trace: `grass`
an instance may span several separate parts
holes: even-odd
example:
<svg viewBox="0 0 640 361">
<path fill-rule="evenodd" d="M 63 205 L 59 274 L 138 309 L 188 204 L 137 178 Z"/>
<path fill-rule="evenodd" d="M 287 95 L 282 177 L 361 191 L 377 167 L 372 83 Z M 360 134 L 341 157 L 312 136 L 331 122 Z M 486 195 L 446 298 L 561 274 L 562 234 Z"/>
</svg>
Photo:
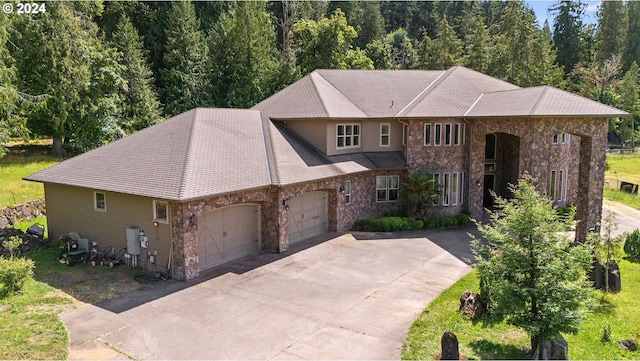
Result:
<svg viewBox="0 0 640 361">
<path fill-rule="evenodd" d="M 448 329 L 457 335 L 460 346 L 460 353 L 469 359 L 525 359 L 530 348 L 528 336 L 522 331 L 503 323 L 489 327 L 480 322 L 475 323 L 459 314 L 459 296 L 467 289 L 477 291 L 479 287 L 478 277 L 475 269 L 442 294 L 428 306 L 411 327 L 403 344 L 402 359 L 433 359 L 440 351 L 440 337 Z M 640 350 L 632 352 L 622 350 L 617 344 L 617 340 L 631 338 L 640 339 L 640 315 L 635 291 L 640 285 L 640 263 L 621 260 L 620 265 L 623 289 L 619 294 L 604 294 L 594 290 L 597 306 L 589 315 L 588 319 L 581 325 L 579 333 L 575 335 L 563 335 L 569 344 L 569 359 L 605 359 L 628 360 L 640 359 Z M 608 342 L 601 342 L 603 330 L 606 323 L 610 326 L 612 337 Z"/>
<path fill-rule="evenodd" d="M 0 207 L 5 206 L 22 203 L 26 201 L 42 198 L 44 194 L 43 184 L 21 180 L 22 178 L 36 172 L 49 167 L 59 162 L 61 160 L 50 155 L 50 146 L 45 143 L 25 144 L 13 144 L 8 147 L 9 153 L 0 159 L 0 184 L 2 184 L 2 192 L 0 192 Z"/>
</svg>

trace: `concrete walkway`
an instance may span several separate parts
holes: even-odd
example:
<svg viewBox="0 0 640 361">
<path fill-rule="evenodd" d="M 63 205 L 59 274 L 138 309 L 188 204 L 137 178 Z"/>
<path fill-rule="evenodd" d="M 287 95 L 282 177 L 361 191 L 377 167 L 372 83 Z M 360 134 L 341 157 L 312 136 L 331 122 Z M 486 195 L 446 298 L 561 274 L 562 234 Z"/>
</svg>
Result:
<svg viewBox="0 0 640 361">
<path fill-rule="evenodd" d="M 411 324 L 427 305 L 443 291 L 469 272 L 470 253 L 468 232 L 475 230 L 473 225 L 454 230 L 380 235 L 369 233 L 339 234 L 331 233 L 296 244 L 285 254 L 261 254 L 244 258 L 208 272 L 194 282 L 170 281 L 95 305 L 85 305 L 60 316 L 70 332 L 70 359 L 233 359 L 256 360 L 283 359 L 399 359 L 402 342 Z"/>
</svg>

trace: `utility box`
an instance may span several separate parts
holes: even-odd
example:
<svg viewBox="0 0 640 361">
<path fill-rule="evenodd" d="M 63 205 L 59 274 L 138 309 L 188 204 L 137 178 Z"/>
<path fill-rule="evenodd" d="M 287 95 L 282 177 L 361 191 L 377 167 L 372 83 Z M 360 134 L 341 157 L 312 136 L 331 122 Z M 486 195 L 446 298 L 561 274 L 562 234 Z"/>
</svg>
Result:
<svg viewBox="0 0 640 361">
<path fill-rule="evenodd" d="M 136 255 L 136 256 L 141 254 L 140 231 L 139 227 L 130 227 L 126 229 L 127 247 L 127 253 L 132 255 Z"/>
</svg>

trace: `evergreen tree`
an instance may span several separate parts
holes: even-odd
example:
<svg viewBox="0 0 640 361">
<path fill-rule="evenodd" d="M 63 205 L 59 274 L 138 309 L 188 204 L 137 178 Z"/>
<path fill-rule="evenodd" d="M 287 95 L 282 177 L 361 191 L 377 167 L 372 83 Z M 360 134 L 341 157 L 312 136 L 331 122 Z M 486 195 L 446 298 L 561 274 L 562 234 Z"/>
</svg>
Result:
<svg viewBox="0 0 640 361">
<path fill-rule="evenodd" d="M 172 116 L 196 107 L 202 107 L 211 106 L 209 78 L 207 71 L 209 56 L 205 37 L 200 28 L 200 23 L 196 16 L 193 4 L 188 1 L 184 2 L 172 2 L 167 17 L 167 26 L 165 30 L 167 41 L 165 46 L 163 60 L 163 67 L 160 71 L 162 85 L 161 93 L 166 115 Z"/>
<path fill-rule="evenodd" d="M 598 27 L 595 35 L 596 41 L 596 59 L 601 65 L 608 59 L 617 54 L 622 54 L 624 50 L 624 45 L 626 38 L 626 16 L 625 7 L 622 1 L 602 1 L 599 11 L 597 15 L 598 19 Z"/>
<path fill-rule="evenodd" d="M 623 60 L 624 68 L 628 70 L 633 62 L 640 63 L 640 1 L 629 1 L 626 3 L 627 11 L 628 24 Z"/>
<path fill-rule="evenodd" d="M 477 223 L 478 229 L 489 244 L 485 245 L 475 238 L 472 246 L 476 255 L 481 293 L 488 301 L 488 313 L 495 320 L 506 320 L 507 323 L 525 330 L 531 339 L 532 350 L 536 353 L 535 360 L 541 356 L 539 346 L 542 341 L 555 339 L 562 333 L 576 333 L 585 316 L 584 307 L 590 299 L 591 291 L 585 275 L 591 264 L 590 253 L 586 245 L 571 245 L 571 241 L 562 233 L 572 224 L 573 213 L 566 217 L 558 215 L 550 200 L 536 191 L 535 180 L 526 173 L 515 186 L 511 186 L 512 201 L 494 195 L 497 210 L 490 212 L 491 222 L 486 224 Z"/>
<path fill-rule="evenodd" d="M 553 47 L 552 42 L 552 34 L 547 22 L 541 31 L 536 31 L 536 39 L 533 45 L 533 50 L 530 69 L 530 85 L 549 85 L 560 88 L 565 88 L 565 82 L 563 77 L 564 73 L 561 67 L 555 62 L 556 56 L 556 51 Z"/>
<path fill-rule="evenodd" d="M 381 14 L 379 2 L 373 1 L 363 1 L 361 4 L 361 15 L 358 33 L 358 46 L 362 49 L 366 48 L 367 45 L 377 39 L 381 39 L 385 34 L 385 27 L 384 20 Z"/>
<path fill-rule="evenodd" d="M 209 47 L 211 51 L 211 68 L 214 102 L 217 106 L 247 108 L 260 101 L 271 94 L 277 86 L 273 81 L 279 63 L 278 54 L 275 43 L 276 35 L 275 30 L 266 11 L 265 2 L 249 2 L 242 1 L 230 4 L 228 12 L 222 14 L 219 20 L 214 26 L 209 36 Z"/>
<path fill-rule="evenodd" d="M 480 7 L 474 2 L 476 6 L 471 8 L 465 17 L 467 19 L 465 33 L 465 37 L 462 39 L 464 43 L 464 54 L 463 63 L 466 67 L 485 73 L 490 60 L 491 40 L 488 29 L 480 14 Z"/>
<path fill-rule="evenodd" d="M 626 111 L 631 114 L 631 117 L 621 119 L 617 125 L 616 129 L 616 133 L 620 138 L 623 144 L 630 141 L 634 144 L 631 145 L 635 148 L 635 139 L 632 138 L 635 132 L 635 125 L 640 119 L 640 70 L 638 64 L 634 61 L 629 68 L 622 79 L 619 87 L 620 95 L 617 106 L 621 109 Z"/>
<path fill-rule="evenodd" d="M 29 98 L 20 94 L 15 85 L 16 77 L 14 64 L 15 62 L 7 48 L 8 30 L 10 19 L 4 12 L 0 14 L 0 158 L 6 153 L 6 145 L 11 136 L 21 136 L 25 139 L 28 133 L 26 125 L 26 119 L 22 116 L 21 107 L 21 100 L 28 100 Z"/>
<path fill-rule="evenodd" d="M 417 60 L 414 67 L 420 69 L 440 69 L 445 70 L 451 67 L 462 63 L 462 51 L 463 44 L 452 27 L 445 17 L 439 20 L 437 28 L 437 38 L 433 40 L 426 34 L 419 46 L 417 53 Z"/>
<path fill-rule="evenodd" d="M 557 51 L 557 64 L 564 68 L 564 73 L 567 74 L 571 72 L 577 63 L 584 62 L 584 47 L 581 42 L 582 38 L 581 35 L 583 30 L 583 26 L 581 17 L 585 6 L 580 1 L 568 0 L 561 0 L 554 6 L 549 9 L 554 14 L 553 37 L 553 42 Z"/>
<path fill-rule="evenodd" d="M 78 3 L 55 2 L 47 4 L 47 11 L 37 16 L 20 17 L 16 25 L 20 36 L 13 39 L 16 46 L 14 55 L 20 78 L 19 86 L 22 91 L 32 94 L 44 94 L 44 105 L 29 113 L 28 124 L 30 130 L 39 135 L 49 136 L 53 138 L 53 154 L 64 155 L 63 142 L 80 150 L 86 150 L 122 136 L 123 132 L 118 125 L 118 118 L 122 111 L 122 101 L 120 94 L 126 87 L 126 81 L 120 76 L 124 69 L 118 63 L 118 54 L 116 50 L 104 47 L 97 37 L 97 25 L 90 20 L 92 13 L 100 11 L 100 3 Z"/>
<path fill-rule="evenodd" d="M 121 121 L 122 128 L 128 133 L 142 129 L 161 121 L 161 107 L 153 87 L 154 81 L 152 73 L 147 63 L 146 54 L 137 31 L 127 16 L 122 16 L 112 36 L 111 43 L 122 54 L 121 63 L 124 67 L 123 77 L 126 81 L 128 86 L 124 94 L 124 110 Z"/>
</svg>

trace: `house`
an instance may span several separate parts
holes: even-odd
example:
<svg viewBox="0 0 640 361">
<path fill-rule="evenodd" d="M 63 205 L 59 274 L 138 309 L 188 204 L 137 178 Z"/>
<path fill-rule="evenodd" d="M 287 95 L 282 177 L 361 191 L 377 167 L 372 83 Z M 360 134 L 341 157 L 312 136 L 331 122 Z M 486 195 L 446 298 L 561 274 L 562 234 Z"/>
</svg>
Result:
<svg viewBox="0 0 640 361">
<path fill-rule="evenodd" d="M 328 231 L 347 231 L 358 218 L 380 216 L 394 206 L 405 175 L 418 170 L 436 174 L 444 190 L 433 212 L 452 215 L 466 210 L 474 217 L 482 217 L 484 206 L 490 205 L 489 189 L 508 197 L 508 186 L 526 171 L 537 178 L 541 189 L 558 205 L 577 205 L 577 238 L 585 238 L 586 230 L 600 221 L 608 118 L 629 115 L 619 110 L 549 86 L 522 88 L 460 66 L 444 71 L 396 70 L 317 70 L 250 109 L 193 109 L 163 122 L 24 178 L 44 184 L 50 238 L 74 230 L 100 245 L 127 248 L 127 228 L 138 227 L 148 236 L 148 247 L 140 250 L 139 262 L 146 267 L 171 268 L 174 277 L 186 280 L 196 278 L 200 271 L 257 251 L 286 252 L 291 244 Z"/>
</svg>

